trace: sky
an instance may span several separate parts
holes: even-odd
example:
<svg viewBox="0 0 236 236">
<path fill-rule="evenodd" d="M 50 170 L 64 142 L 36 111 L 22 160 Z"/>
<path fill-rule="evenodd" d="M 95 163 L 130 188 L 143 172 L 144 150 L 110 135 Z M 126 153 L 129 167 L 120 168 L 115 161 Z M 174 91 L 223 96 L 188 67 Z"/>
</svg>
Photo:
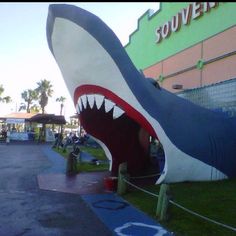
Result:
<svg viewBox="0 0 236 236">
<path fill-rule="evenodd" d="M 76 113 L 72 99 L 68 91 L 58 66 L 48 47 L 46 36 L 46 24 L 49 2 L 19 2 L 14 3 L 6 2 L 0 2 L 0 35 L 0 85 L 3 85 L 4 91 L 3 96 L 11 96 L 12 102 L 8 104 L 0 103 L 0 116 L 14 112 L 18 112 L 19 107 L 22 102 L 21 94 L 24 90 L 37 88 L 37 83 L 44 79 L 49 80 L 53 86 L 53 96 L 49 98 L 49 102 L 46 108 L 46 113 L 60 114 L 60 103 L 56 102 L 56 98 L 62 96 L 66 98 L 63 114 L 68 121 L 70 116 Z M 159 9 L 159 2 L 67 2 L 67 4 L 76 5 L 96 15 L 106 23 L 119 38 L 124 47 L 128 42 L 130 34 L 137 29 L 137 20 L 149 9 L 156 11 Z M 57 2 L 50 2 L 54 4 Z"/>
</svg>

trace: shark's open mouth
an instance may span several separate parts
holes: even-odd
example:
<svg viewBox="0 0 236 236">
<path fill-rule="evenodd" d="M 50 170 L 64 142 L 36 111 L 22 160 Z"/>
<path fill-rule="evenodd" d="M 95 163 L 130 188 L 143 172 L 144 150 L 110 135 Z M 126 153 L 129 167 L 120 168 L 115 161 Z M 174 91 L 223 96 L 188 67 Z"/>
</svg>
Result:
<svg viewBox="0 0 236 236">
<path fill-rule="evenodd" d="M 74 100 L 78 114 L 79 114 L 81 122 L 86 131 L 104 143 L 112 154 L 112 174 L 117 175 L 119 164 L 123 162 L 127 162 L 127 155 L 128 157 L 128 167 L 132 165 L 132 168 L 128 170 L 131 175 L 138 175 L 147 171 L 150 165 L 149 152 L 149 138 L 154 132 L 151 126 L 146 119 L 127 102 L 123 100 L 110 91 L 99 86 L 85 85 L 77 88 L 74 94 Z"/>
</svg>

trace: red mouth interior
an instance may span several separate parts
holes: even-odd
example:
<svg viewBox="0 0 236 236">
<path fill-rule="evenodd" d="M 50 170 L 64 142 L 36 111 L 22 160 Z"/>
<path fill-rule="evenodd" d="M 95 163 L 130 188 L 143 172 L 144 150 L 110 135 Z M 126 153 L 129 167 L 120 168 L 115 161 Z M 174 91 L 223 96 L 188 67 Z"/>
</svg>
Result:
<svg viewBox="0 0 236 236">
<path fill-rule="evenodd" d="M 87 86 L 82 88 L 78 88 L 75 94 L 75 105 L 77 102 L 79 97 L 83 94 L 93 93 L 96 94 L 102 94 L 120 106 L 125 112 L 123 115 L 116 119 L 113 119 L 113 108 L 106 114 L 104 102 L 99 110 L 97 108 L 95 103 L 92 109 L 87 103 L 87 107 L 83 109 L 79 116 L 81 124 L 86 131 L 88 133 L 100 140 L 107 146 L 112 156 L 112 175 L 117 177 L 118 173 L 119 164 L 123 162 L 127 162 L 128 172 L 131 176 L 137 176 L 147 172 L 148 167 L 150 166 L 149 149 L 149 141 L 150 133 L 153 132 L 146 120 L 144 127 L 139 124 L 140 120 L 145 119 L 129 105 L 110 92 L 106 90 L 95 87 Z M 150 132 L 146 131 L 146 126 L 150 131 Z M 136 116 L 136 120 L 132 118 Z"/>
</svg>

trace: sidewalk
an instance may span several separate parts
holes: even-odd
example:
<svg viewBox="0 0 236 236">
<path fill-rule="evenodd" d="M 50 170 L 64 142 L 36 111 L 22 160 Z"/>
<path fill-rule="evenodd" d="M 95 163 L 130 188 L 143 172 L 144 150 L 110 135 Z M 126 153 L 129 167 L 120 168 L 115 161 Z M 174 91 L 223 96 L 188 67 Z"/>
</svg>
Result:
<svg viewBox="0 0 236 236">
<path fill-rule="evenodd" d="M 66 176 L 65 172 L 66 160 L 54 151 L 49 147 L 43 147 L 44 152 L 52 164 L 52 167 L 46 170 L 40 175 L 38 177 L 38 182 L 41 189 L 71 193 L 80 194 L 82 198 L 91 209 L 106 226 L 116 235 L 154 236 L 165 235 L 163 236 L 174 235 L 165 229 L 157 222 L 144 213 L 132 206 L 130 204 L 115 193 L 111 192 L 107 192 L 104 188 L 104 178 L 109 176 L 109 172 L 80 173 L 73 177 Z M 93 159 L 93 157 L 86 153 L 87 154 L 82 154 L 83 158 L 89 160 Z"/>
<path fill-rule="evenodd" d="M 47 169 L 39 175 L 37 176 L 38 180 L 39 187 L 45 190 L 58 191 L 67 193 L 82 194 L 93 194 L 104 193 L 103 180 L 106 177 L 110 175 L 108 171 L 103 172 L 81 173 L 76 175 L 70 176 L 66 176 L 66 159 L 59 154 L 54 151 L 50 146 L 42 146 L 43 151 L 51 163 L 51 167 Z M 82 160 L 90 161 L 93 157 L 86 153 L 81 152 L 81 156 Z"/>
<path fill-rule="evenodd" d="M 41 189 L 38 181 L 38 176 L 53 175 L 63 174 L 64 172 L 60 173 L 56 172 L 44 151 L 47 144 L 23 143 L 16 144 L 10 143 L 9 145 L 3 144 L 0 145 L 0 208 L 0 236 L 14 236 L 18 235 L 31 236 L 102 236 L 110 236 L 113 234 L 87 205 L 85 201 L 82 199 L 80 194 L 73 194 L 61 192 L 60 190 L 51 191 Z M 55 172 L 50 175 L 49 168 Z M 60 167 L 63 171 L 63 166 Z M 71 187 L 67 186 L 68 190 Z M 60 156 L 58 160 L 62 158 Z"/>
<path fill-rule="evenodd" d="M 126 201 L 114 193 L 107 193 L 105 194 L 83 195 L 82 196 L 83 199 L 106 226 L 116 235 L 120 235 L 125 236 L 125 235 L 144 236 L 168 236 L 173 235 L 165 229 L 159 224 L 147 215 L 136 208 L 132 206 Z"/>
</svg>

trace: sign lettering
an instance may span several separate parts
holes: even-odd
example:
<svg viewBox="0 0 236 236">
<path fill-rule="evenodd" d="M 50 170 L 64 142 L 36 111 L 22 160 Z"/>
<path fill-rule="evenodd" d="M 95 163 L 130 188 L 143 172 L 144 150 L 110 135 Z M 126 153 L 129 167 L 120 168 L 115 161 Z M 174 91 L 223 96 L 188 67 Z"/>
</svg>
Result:
<svg viewBox="0 0 236 236">
<path fill-rule="evenodd" d="M 189 3 L 188 7 L 183 9 L 174 16 L 173 16 L 171 20 L 166 22 L 161 26 L 157 28 L 156 28 L 155 32 L 156 36 L 156 43 L 160 43 L 163 39 L 170 37 L 172 32 L 178 32 L 181 28 L 182 25 L 189 25 L 191 21 L 199 18 L 203 16 L 204 14 L 205 13 L 210 12 L 211 9 L 219 6 L 219 2 L 195 2 L 190 4 Z"/>
</svg>

